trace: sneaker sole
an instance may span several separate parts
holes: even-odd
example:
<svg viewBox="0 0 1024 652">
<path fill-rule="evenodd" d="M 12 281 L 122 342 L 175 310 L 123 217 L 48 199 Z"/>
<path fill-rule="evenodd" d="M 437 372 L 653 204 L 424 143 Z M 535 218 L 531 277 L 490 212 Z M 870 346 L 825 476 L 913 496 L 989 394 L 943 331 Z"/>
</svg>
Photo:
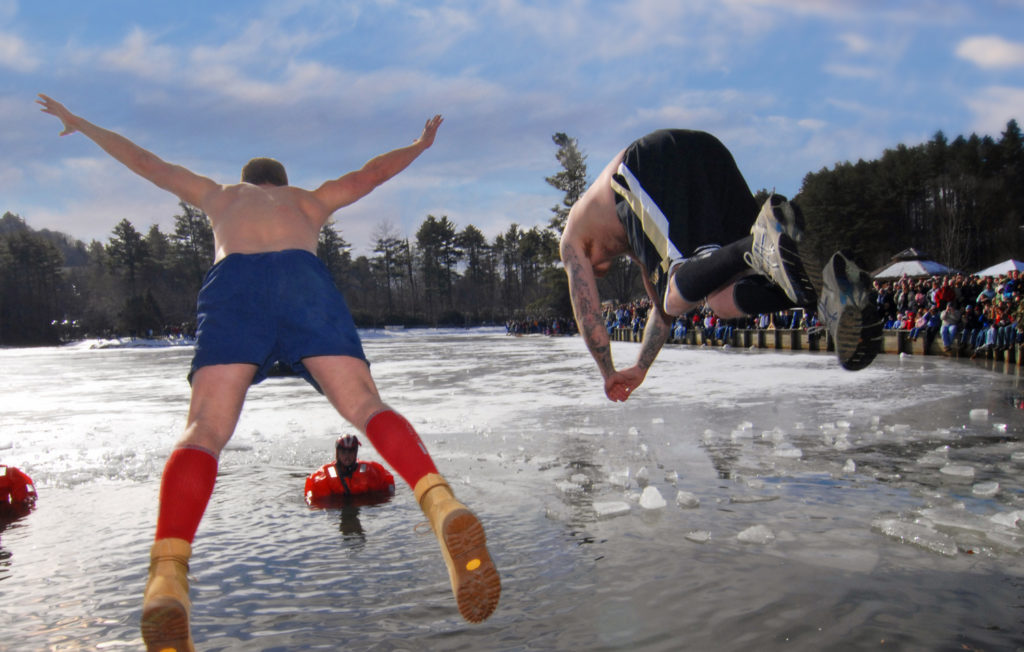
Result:
<svg viewBox="0 0 1024 652">
<path fill-rule="evenodd" d="M 188 612 L 180 602 L 172 599 L 161 599 L 157 598 L 144 608 L 141 624 L 141 630 L 143 639 L 146 644 L 147 652 L 195 652 L 191 641 L 188 616 Z"/>
<path fill-rule="evenodd" d="M 862 309 L 850 305 L 844 305 L 840 314 L 835 345 L 838 359 L 843 368 L 852 371 L 857 371 L 869 366 L 879 352 L 883 328 L 883 324 L 874 305 L 870 303 Z M 845 264 L 841 258 L 836 258 L 836 278 L 839 283 L 850 283 L 846 271 Z M 861 271 L 859 280 L 870 287 L 870 278 Z"/>
<path fill-rule="evenodd" d="M 467 509 L 458 509 L 449 514 L 442 525 L 444 545 L 442 549 L 449 572 L 453 592 L 461 615 L 469 622 L 478 623 L 487 619 L 495 610 L 498 604 L 501 590 L 499 575 L 487 551 L 484 529 L 475 515 Z"/>
</svg>

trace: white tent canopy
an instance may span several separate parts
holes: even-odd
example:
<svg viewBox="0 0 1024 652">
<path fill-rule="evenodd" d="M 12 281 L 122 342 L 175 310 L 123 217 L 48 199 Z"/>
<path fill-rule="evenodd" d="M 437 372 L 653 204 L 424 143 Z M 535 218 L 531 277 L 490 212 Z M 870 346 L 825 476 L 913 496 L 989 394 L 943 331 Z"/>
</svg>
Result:
<svg viewBox="0 0 1024 652">
<path fill-rule="evenodd" d="M 929 260 L 896 260 L 888 264 L 874 273 L 873 277 L 880 280 L 901 278 L 905 276 L 912 278 L 939 276 L 958 273 L 956 271 L 938 262 Z"/>
<path fill-rule="evenodd" d="M 1021 271 L 1024 270 L 1024 262 L 1013 259 L 1009 259 L 974 273 L 973 275 L 980 277 L 991 276 L 995 277 L 1004 275 L 1013 270 Z"/>
</svg>

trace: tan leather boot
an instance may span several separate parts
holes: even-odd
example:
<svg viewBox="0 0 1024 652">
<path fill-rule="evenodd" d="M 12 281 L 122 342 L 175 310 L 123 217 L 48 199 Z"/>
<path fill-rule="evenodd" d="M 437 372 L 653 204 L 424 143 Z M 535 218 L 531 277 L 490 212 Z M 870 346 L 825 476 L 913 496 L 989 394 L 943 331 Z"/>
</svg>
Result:
<svg viewBox="0 0 1024 652">
<path fill-rule="evenodd" d="M 166 538 L 155 541 L 151 549 L 151 562 L 144 597 L 141 630 L 148 652 L 195 652 L 190 635 L 189 618 L 190 603 L 188 597 L 188 562 L 191 555 L 191 545 L 187 540 L 176 538 Z"/>
<path fill-rule="evenodd" d="M 428 474 L 419 480 L 414 488 L 414 495 L 426 515 L 437 538 L 448 569 L 452 588 L 461 615 L 469 622 L 477 623 L 487 619 L 497 607 L 500 595 L 500 578 L 487 550 L 484 530 L 476 516 L 454 497 L 450 487 L 439 474 Z"/>
</svg>

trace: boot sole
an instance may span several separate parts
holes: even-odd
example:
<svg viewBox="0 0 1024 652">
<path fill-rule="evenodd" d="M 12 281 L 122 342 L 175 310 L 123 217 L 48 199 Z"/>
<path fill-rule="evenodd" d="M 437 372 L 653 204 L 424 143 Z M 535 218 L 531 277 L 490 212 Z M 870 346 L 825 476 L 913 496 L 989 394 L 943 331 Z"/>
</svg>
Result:
<svg viewBox="0 0 1024 652">
<path fill-rule="evenodd" d="M 154 598 L 144 609 L 141 624 L 142 637 L 146 645 L 147 652 L 195 652 L 191 641 L 188 614 L 187 610 L 178 600 Z"/>
<path fill-rule="evenodd" d="M 442 550 L 449 572 L 453 592 L 461 615 L 469 622 L 478 623 L 487 619 L 496 609 L 500 596 L 500 578 L 486 548 L 486 537 L 482 526 L 474 514 L 463 507 L 454 511 L 446 517 L 442 526 L 443 545 Z"/>
</svg>

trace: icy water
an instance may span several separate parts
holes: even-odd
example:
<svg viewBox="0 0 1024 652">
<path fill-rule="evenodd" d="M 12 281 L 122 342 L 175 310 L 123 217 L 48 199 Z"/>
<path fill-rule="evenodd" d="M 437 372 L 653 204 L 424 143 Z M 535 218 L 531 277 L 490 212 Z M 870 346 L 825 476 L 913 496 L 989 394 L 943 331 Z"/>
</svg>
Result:
<svg viewBox="0 0 1024 652">
<path fill-rule="evenodd" d="M 500 330 L 367 332 L 365 343 L 382 395 L 417 426 L 443 473 L 484 522 L 504 586 L 498 611 L 480 626 L 459 619 L 438 549 L 406 485 L 386 504 L 310 511 L 301 498 L 304 475 L 329 460 L 342 423 L 320 396 L 297 379 L 273 379 L 253 388 L 234 439 L 222 456 L 217 488 L 197 537 L 193 562 L 193 631 L 199 650 L 1009 650 L 1024 648 L 1024 435 L 1020 377 L 945 359 L 884 356 L 864 372 L 848 373 L 827 355 L 666 347 L 643 387 L 624 405 L 605 400 L 595 367 L 579 338 L 507 337 Z M 135 650 L 142 646 L 137 626 L 163 462 L 182 428 L 187 402 L 188 347 L 93 349 L 86 344 L 62 348 L 0 351 L 0 461 L 22 468 L 34 478 L 41 494 L 37 510 L 0 531 L 0 650 Z M 638 345 L 617 342 L 612 351 L 622 361 L 634 358 Z M 380 459 L 366 446 L 362 458 Z"/>
</svg>

